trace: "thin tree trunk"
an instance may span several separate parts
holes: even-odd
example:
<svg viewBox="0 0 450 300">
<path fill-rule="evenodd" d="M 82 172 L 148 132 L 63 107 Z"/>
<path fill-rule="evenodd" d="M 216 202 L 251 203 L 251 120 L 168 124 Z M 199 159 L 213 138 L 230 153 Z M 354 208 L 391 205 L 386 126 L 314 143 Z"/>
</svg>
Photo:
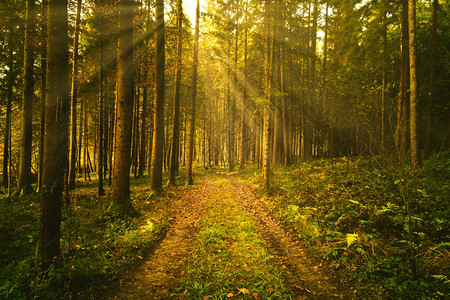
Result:
<svg viewBox="0 0 450 300">
<path fill-rule="evenodd" d="M 270 21 L 269 10 L 270 0 L 265 0 L 265 12 L 264 21 L 265 27 L 264 50 L 264 75 L 265 97 L 265 102 L 263 110 L 263 145 L 262 158 L 263 178 L 264 188 L 267 189 L 269 188 L 270 172 L 269 152 L 270 116 L 270 109 L 269 105 L 271 97 L 270 67 L 271 62 L 270 57 L 270 26 L 269 28 Z"/>
<path fill-rule="evenodd" d="M 421 159 L 419 146 L 418 139 L 418 110 L 417 105 L 418 101 L 418 97 L 416 61 L 416 0 L 409 0 L 408 3 L 409 39 L 409 51 L 410 83 L 410 132 L 411 154 L 411 163 L 413 167 L 419 167 L 421 164 Z"/>
<path fill-rule="evenodd" d="M 239 21 L 237 16 L 239 8 L 239 1 L 235 1 L 236 5 L 237 5 L 236 10 L 235 33 L 235 47 L 234 70 L 234 91 L 231 103 L 231 110 L 230 131 L 229 158 L 229 171 L 233 171 L 235 164 L 235 153 L 236 119 L 236 105 L 238 93 L 238 64 L 239 46 L 238 48 L 239 42 Z"/>
<path fill-rule="evenodd" d="M 191 113 L 189 133 L 189 149 L 187 165 L 187 182 L 190 186 L 194 183 L 193 178 L 193 174 L 192 167 L 194 156 L 195 130 L 196 103 L 197 91 L 197 81 L 198 59 L 199 36 L 199 32 L 200 6 L 200 2 L 201 1 L 197 0 L 195 29 L 194 46 L 193 70 L 192 73 L 191 98 Z"/>
<path fill-rule="evenodd" d="M 105 195 L 105 191 L 103 187 L 103 171 L 104 147 L 103 146 L 104 108 L 104 56 L 103 25 L 104 19 L 102 15 L 100 17 L 100 40 L 99 77 L 99 83 L 98 98 L 99 102 L 98 111 L 98 159 L 97 171 L 98 177 L 98 195 L 101 196 Z"/>
<path fill-rule="evenodd" d="M 69 68 L 68 35 L 67 0 L 50 0 L 48 7 L 48 39 L 47 82 L 46 117 L 45 121 L 46 129 L 43 169 L 43 179 L 41 199 L 40 235 L 38 247 L 38 256 L 42 269 L 47 269 L 51 263 L 59 261 L 60 257 L 60 234 L 62 193 L 64 189 L 64 179 L 68 164 L 68 149 L 70 97 L 69 92 Z"/>
<path fill-rule="evenodd" d="M 400 160 L 404 161 L 407 153 L 408 147 L 408 127 L 409 95 L 408 93 L 410 81 L 409 66 L 409 55 L 408 36 L 409 32 L 408 25 L 408 0 L 402 0 L 402 59 L 401 63 L 399 103 L 399 107 L 400 111 L 398 114 L 399 120 L 398 124 L 399 126 L 398 130 L 399 144 L 399 152 Z"/>
<path fill-rule="evenodd" d="M 3 158 L 3 187 L 10 189 L 10 185 L 11 173 L 9 168 L 8 168 L 11 157 L 10 152 L 11 144 L 10 139 L 11 141 L 10 133 L 11 135 L 11 116 L 12 106 L 14 74 L 13 72 L 14 66 L 12 40 L 13 42 L 13 35 L 11 30 L 8 35 L 8 48 L 9 52 L 8 73 L 7 98 L 6 116 L 5 133 L 4 139 Z"/>
<path fill-rule="evenodd" d="M 31 173 L 32 132 L 32 112 L 34 88 L 33 70 L 34 68 L 34 45 L 33 40 L 34 30 L 35 0 L 26 0 L 26 15 L 25 30 L 24 53 L 23 86 L 23 104 L 22 108 L 23 112 L 22 125 L 22 139 L 20 155 L 20 166 L 19 173 L 18 192 L 21 194 L 29 194 L 33 192 L 31 185 L 32 180 Z"/>
<path fill-rule="evenodd" d="M 155 84 L 156 92 L 155 90 L 154 113 L 154 127 L 153 138 L 152 155 L 151 178 L 150 186 L 153 191 L 158 192 L 162 191 L 162 173 L 163 159 L 164 137 L 164 109 L 165 87 L 165 81 L 164 77 L 165 69 L 165 34 L 164 11 L 164 0 L 156 0 L 156 38 L 155 55 L 156 63 Z"/>
<path fill-rule="evenodd" d="M 148 91 L 147 80 L 147 70 L 144 70 L 143 79 L 144 84 L 143 95 L 142 111 L 140 139 L 140 148 L 139 163 L 139 167 L 138 176 L 141 177 L 143 176 L 146 163 L 146 129 L 147 113 L 147 95 Z"/>
<path fill-rule="evenodd" d="M 387 23 L 386 16 L 387 12 L 385 11 L 383 14 L 383 50 L 382 73 L 382 79 L 381 112 L 381 150 L 384 154 L 386 150 L 385 140 L 386 141 L 385 133 L 386 131 L 385 127 L 386 123 L 385 119 L 386 111 L 386 87 L 387 65 Z"/>
<path fill-rule="evenodd" d="M 45 89 L 46 85 L 47 54 L 47 0 L 42 0 L 41 7 L 41 11 L 43 22 L 42 32 L 41 57 L 41 76 L 40 89 L 41 93 L 40 102 L 40 125 L 39 148 L 39 170 L 37 187 L 37 191 L 40 192 L 42 189 L 43 158 L 44 152 L 45 121 L 45 109 L 46 93 Z"/>
<path fill-rule="evenodd" d="M 132 166 L 134 178 L 138 178 L 138 171 L 139 151 L 140 147 L 139 146 L 139 122 L 140 100 L 140 87 L 136 87 L 136 95 L 135 99 L 136 99 L 134 107 L 134 116 L 132 142 Z M 137 85 L 139 86 L 141 82 L 140 81 L 140 69 L 138 69 L 137 74 L 138 72 L 137 81 L 138 79 L 138 83 Z"/>
<path fill-rule="evenodd" d="M 75 188 L 76 167 L 77 155 L 78 155 L 77 150 L 77 102 L 78 80 L 78 52 L 79 40 L 80 26 L 81 8 L 82 0 L 77 0 L 77 5 L 75 26 L 74 35 L 73 47 L 72 64 L 72 75 L 71 98 L 71 136 L 70 159 L 69 173 L 68 188 L 71 190 Z"/>
<path fill-rule="evenodd" d="M 177 45 L 176 62 L 175 85 L 174 97 L 173 120 L 172 147 L 171 155 L 170 159 L 169 178 L 169 183 L 175 186 L 176 182 L 176 178 L 178 171 L 179 152 L 180 120 L 180 94 L 181 82 L 182 60 L 182 19 L 183 15 L 182 6 L 182 0 L 178 0 L 177 5 Z"/>
<path fill-rule="evenodd" d="M 134 212 L 130 199 L 130 168 L 131 160 L 130 153 L 132 129 L 134 93 L 134 70 L 133 47 L 133 30 L 134 0 L 119 0 L 118 4 L 119 16 L 119 25 L 120 31 L 118 43 L 118 56 L 117 105 L 117 118 L 116 141 L 116 147 L 115 158 L 113 167 L 112 190 L 112 203 L 107 212 L 114 214 L 129 214 Z"/>
<path fill-rule="evenodd" d="M 438 0 L 433 0 L 432 5 L 433 10 L 432 25 L 432 30 L 431 34 L 432 40 L 431 40 L 430 63 L 430 69 L 429 90 L 429 94 L 427 106 L 427 111 L 426 134 L 424 154 L 425 158 L 429 157 L 430 153 L 431 143 L 431 131 L 433 111 L 433 103 L 435 92 L 435 71 L 436 49 L 437 21 L 439 4 Z"/>
<path fill-rule="evenodd" d="M 240 161 L 240 168 L 244 168 L 245 163 L 246 163 L 248 147 L 248 138 L 246 134 L 247 105 L 247 67 L 248 45 L 248 0 L 245 3 L 245 18 L 244 41 L 244 55 L 243 88 L 242 108 L 241 131 L 241 138 Z"/>
</svg>

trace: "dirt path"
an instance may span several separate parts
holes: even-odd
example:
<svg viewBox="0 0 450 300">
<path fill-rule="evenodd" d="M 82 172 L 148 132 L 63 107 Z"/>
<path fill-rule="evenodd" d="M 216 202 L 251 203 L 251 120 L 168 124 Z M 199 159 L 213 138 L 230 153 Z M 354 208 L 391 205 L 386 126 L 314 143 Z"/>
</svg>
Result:
<svg viewBox="0 0 450 300">
<path fill-rule="evenodd" d="M 179 208 L 176 214 L 174 223 L 167 233 L 167 235 L 152 255 L 135 270 L 120 280 L 120 287 L 105 298 L 108 299 L 168 299 L 176 287 L 180 277 L 180 268 L 186 258 L 191 250 L 191 241 L 195 236 L 203 209 L 212 192 L 215 188 L 214 181 L 207 179 L 203 184 L 195 186 L 182 192 L 174 200 L 173 206 Z"/>
<path fill-rule="evenodd" d="M 266 243 L 270 252 L 274 257 L 274 261 L 282 272 L 286 284 L 299 299 L 338 299 L 344 297 L 339 292 L 328 276 L 323 273 L 322 266 L 309 256 L 302 245 L 291 237 L 270 215 L 262 206 L 249 187 L 234 179 L 229 179 L 232 184 L 235 195 L 240 204 L 247 213 L 253 217 L 262 238 Z"/>
<path fill-rule="evenodd" d="M 110 291 L 105 299 L 174 299 L 171 296 L 176 289 L 179 281 L 182 276 L 181 267 L 192 250 L 192 241 L 197 234 L 199 224 L 202 218 L 202 212 L 208 202 L 214 194 L 230 192 L 230 191 L 220 191 L 218 186 L 213 179 L 205 179 L 204 183 L 197 185 L 185 190 L 175 197 L 173 205 L 178 209 L 175 218 L 175 222 L 164 239 L 154 252 L 135 270 L 128 273 L 120 282 L 120 287 Z M 283 274 L 285 284 L 295 297 L 293 299 L 337 299 L 342 297 L 333 283 L 323 272 L 320 266 L 306 252 L 302 245 L 290 237 L 278 222 L 274 220 L 262 206 L 249 187 L 242 183 L 225 175 L 222 177 L 230 181 L 235 199 L 245 212 L 252 217 L 258 229 L 261 238 L 266 244 L 275 264 Z"/>
</svg>

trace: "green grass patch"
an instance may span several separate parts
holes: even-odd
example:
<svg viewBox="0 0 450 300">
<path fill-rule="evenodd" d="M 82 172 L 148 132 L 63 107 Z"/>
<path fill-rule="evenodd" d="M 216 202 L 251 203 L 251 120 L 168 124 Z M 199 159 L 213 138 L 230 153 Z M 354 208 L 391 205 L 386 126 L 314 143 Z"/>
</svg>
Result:
<svg viewBox="0 0 450 300">
<path fill-rule="evenodd" d="M 141 182 L 150 180 L 147 178 L 132 180 L 131 197 L 133 205 L 140 214 L 138 218 L 119 218 L 105 214 L 110 201 L 108 196 L 98 197 L 95 183 L 85 185 L 71 194 L 71 203 L 62 205 L 61 243 L 62 265 L 58 268 L 52 268 L 47 274 L 43 274 L 36 266 L 35 256 L 39 224 L 39 194 L 34 194 L 26 197 L 0 198 L 0 266 L 0 299 L 66 299 L 71 298 L 88 299 L 94 297 L 99 290 L 109 288 L 125 269 L 144 258 L 146 254 L 164 234 L 172 219 L 174 208 L 169 196 L 164 196 L 148 199 L 150 188 Z"/>
<path fill-rule="evenodd" d="M 284 285 L 280 273 L 270 260 L 270 256 L 264 244 L 259 237 L 257 230 L 253 222 L 239 207 L 236 201 L 230 193 L 214 195 L 205 210 L 193 253 L 188 258 L 184 267 L 184 272 L 177 296 L 192 299 L 291 299 L 290 295 Z M 222 191 L 232 188 L 229 181 L 218 178 L 217 183 Z"/>
<path fill-rule="evenodd" d="M 272 174 L 270 191 L 266 191 L 261 188 L 262 179 L 259 170 L 248 168 L 238 175 L 242 180 L 255 187 L 266 207 L 279 217 L 284 226 L 311 248 L 323 262 L 331 266 L 354 287 L 355 294 L 362 297 L 413 298 L 433 298 L 438 299 L 450 294 L 450 184 L 450 152 L 443 152 L 425 161 L 422 168 L 416 169 L 382 157 L 323 160 L 295 164 L 287 168 L 275 168 Z"/>
</svg>

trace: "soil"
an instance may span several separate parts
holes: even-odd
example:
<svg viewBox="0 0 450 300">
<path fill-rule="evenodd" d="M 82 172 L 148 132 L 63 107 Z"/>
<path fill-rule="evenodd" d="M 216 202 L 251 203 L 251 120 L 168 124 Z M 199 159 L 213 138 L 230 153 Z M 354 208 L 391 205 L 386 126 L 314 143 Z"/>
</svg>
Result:
<svg viewBox="0 0 450 300">
<path fill-rule="evenodd" d="M 141 264 L 123 276 L 116 288 L 109 290 L 102 298 L 107 299 L 176 299 L 171 296 L 176 289 L 179 281 L 183 274 L 181 266 L 192 251 L 192 241 L 196 236 L 202 216 L 202 212 L 212 195 L 221 191 L 217 189 L 226 187 L 216 185 L 214 179 L 204 177 L 201 183 L 185 189 L 173 198 L 173 206 L 178 208 L 175 213 L 173 225 L 169 228 L 165 237 L 156 247 L 154 252 L 143 260 Z M 291 291 L 295 299 L 335 299 L 344 298 L 343 293 L 338 290 L 337 279 L 319 263 L 313 257 L 301 243 L 290 236 L 273 216 L 265 209 L 249 187 L 235 179 L 222 175 L 230 181 L 236 200 L 242 208 L 254 221 L 259 231 L 260 237 L 266 244 L 275 264 L 282 273 L 285 284 Z"/>
</svg>

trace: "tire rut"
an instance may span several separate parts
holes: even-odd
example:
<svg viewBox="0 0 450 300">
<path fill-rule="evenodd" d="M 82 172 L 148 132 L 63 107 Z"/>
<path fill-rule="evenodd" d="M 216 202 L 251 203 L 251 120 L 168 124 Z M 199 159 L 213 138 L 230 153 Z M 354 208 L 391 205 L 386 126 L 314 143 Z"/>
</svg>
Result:
<svg viewBox="0 0 450 300">
<path fill-rule="evenodd" d="M 187 189 L 174 198 L 174 207 L 178 208 L 174 224 L 168 230 L 166 236 L 155 250 L 153 254 L 146 258 L 144 262 L 133 271 L 126 275 L 119 281 L 120 287 L 104 299 L 171 299 L 171 295 L 175 290 L 181 277 L 180 270 L 183 263 L 191 251 L 191 241 L 196 235 L 203 210 L 214 189 L 214 181 L 206 179 L 206 183 Z"/>
<path fill-rule="evenodd" d="M 274 258 L 274 262 L 279 268 L 288 287 L 298 299 L 338 299 L 343 297 L 336 287 L 327 276 L 324 275 L 321 269 L 321 265 L 314 263 L 315 259 L 309 257 L 301 243 L 293 239 L 282 227 L 279 223 L 272 218 L 270 213 L 262 207 L 257 198 L 248 186 L 232 178 L 227 178 L 231 182 L 237 200 L 246 213 L 252 217 L 256 224 L 262 238 L 267 244 L 269 252 Z"/>
</svg>

